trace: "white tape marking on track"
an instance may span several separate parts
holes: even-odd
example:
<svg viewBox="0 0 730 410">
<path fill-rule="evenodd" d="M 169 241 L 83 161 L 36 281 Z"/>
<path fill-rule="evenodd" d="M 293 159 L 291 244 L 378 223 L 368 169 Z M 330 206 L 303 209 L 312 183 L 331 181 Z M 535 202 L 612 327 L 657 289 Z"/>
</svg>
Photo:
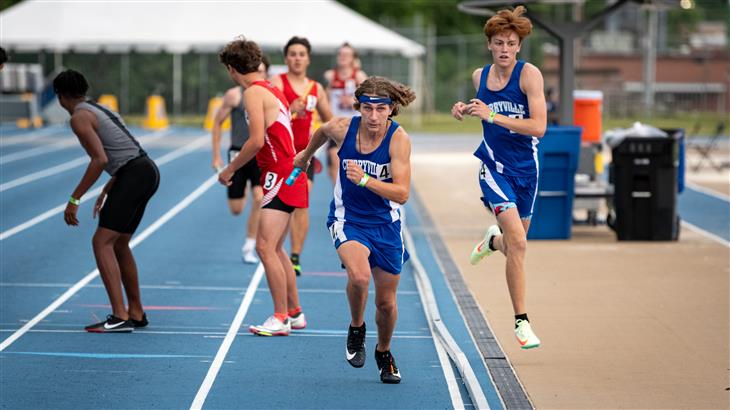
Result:
<svg viewBox="0 0 730 410">
<path fill-rule="evenodd" d="M 219 349 L 190 407 L 191 410 L 197 410 L 201 409 L 218 374 L 228 352 L 239 330 L 247 312 L 253 300 L 254 296 L 263 276 L 264 272 L 263 266 L 260 262 L 252 278 L 237 312 Z"/>
<path fill-rule="evenodd" d="M 94 269 L 33 318 L 26 323 L 26 324 L 0 343 L 0 353 L 9 346 L 69 299 L 83 287 L 99 275 L 98 269 Z M 147 238 L 198 198 L 217 182 L 218 176 L 213 175 L 191 193 L 152 224 L 141 233 L 133 238 L 130 242 L 130 248 L 133 248 Z"/>
</svg>

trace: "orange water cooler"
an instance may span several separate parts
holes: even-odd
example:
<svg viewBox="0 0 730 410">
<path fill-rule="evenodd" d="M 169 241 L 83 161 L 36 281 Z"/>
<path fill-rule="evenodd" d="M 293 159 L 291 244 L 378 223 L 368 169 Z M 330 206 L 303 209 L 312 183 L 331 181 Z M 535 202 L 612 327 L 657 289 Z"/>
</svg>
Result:
<svg viewBox="0 0 730 410">
<path fill-rule="evenodd" d="M 602 125 L 602 107 L 603 95 L 602 91 L 594 90 L 574 90 L 573 94 L 574 100 L 574 125 L 578 126 L 583 128 L 582 138 L 582 142 L 597 143 L 601 143 Z"/>
</svg>

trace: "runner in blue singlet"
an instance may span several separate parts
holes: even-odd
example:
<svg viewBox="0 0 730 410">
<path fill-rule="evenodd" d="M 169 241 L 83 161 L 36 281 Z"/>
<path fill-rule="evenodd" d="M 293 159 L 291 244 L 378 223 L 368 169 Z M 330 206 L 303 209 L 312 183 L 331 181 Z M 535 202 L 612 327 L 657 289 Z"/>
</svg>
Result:
<svg viewBox="0 0 730 410">
<path fill-rule="evenodd" d="M 489 227 L 484 238 L 473 248 L 470 259 L 475 264 L 498 249 L 507 257 L 506 276 L 515 315 L 515 333 L 518 341 L 523 349 L 538 347 L 541 341 L 533 332 L 526 313 L 524 260 L 526 249 L 527 235 L 537 190 L 538 170 L 537 151 L 538 139 L 544 135 L 546 128 L 546 106 L 543 91 L 543 76 L 535 66 L 515 59 L 524 38 L 530 34 L 532 27 L 530 20 L 522 15 L 526 10 L 522 5 L 513 10 L 501 10 L 487 21 L 484 30 L 494 63 L 474 71 L 472 78 L 478 95 L 467 104 L 459 100 L 452 108 L 452 116 L 461 121 L 464 115 L 480 117 L 483 127 L 483 139 L 474 154 L 482 161 L 479 174 L 479 182 L 483 194 L 482 201 L 496 216 L 498 224 Z"/>
<path fill-rule="evenodd" d="M 321 126 L 312 137 L 306 149 L 297 155 L 294 165 L 305 170 L 316 150 L 330 139 L 336 143 L 341 164 L 339 169 L 327 224 L 335 246 L 348 275 L 347 293 L 350 306 L 351 318 L 346 347 L 346 359 L 354 367 L 363 367 L 365 359 L 365 325 L 364 314 L 371 274 L 375 280 L 376 318 L 379 339 L 374 352 L 382 383 L 400 383 L 401 377 L 390 349 L 391 340 L 397 318 L 396 292 L 403 263 L 409 258 L 404 248 L 401 231 L 401 206 L 408 200 L 410 185 L 410 140 L 404 129 L 392 119 L 402 106 L 406 106 L 415 99 L 415 94 L 407 87 L 381 77 L 370 77 L 355 90 L 355 108 L 361 116 L 335 118 Z"/>
</svg>

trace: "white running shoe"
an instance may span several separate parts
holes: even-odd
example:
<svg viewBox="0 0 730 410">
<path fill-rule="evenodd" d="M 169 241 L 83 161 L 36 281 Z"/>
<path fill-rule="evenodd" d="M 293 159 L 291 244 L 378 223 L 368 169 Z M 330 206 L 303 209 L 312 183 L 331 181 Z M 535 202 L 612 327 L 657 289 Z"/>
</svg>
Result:
<svg viewBox="0 0 730 410">
<path fill-rule="evenodd" d="M 288 336 L 291 330 L 291 326 L 290 321 L 288 318 L 283 323 L 272 314 L 262 325 L 257 326 L 253 325 L 249 327 L 249 331 L 254 334 L 262 336 Z"/>
<path fill-rule="evenodd" d="M 522 349 L 528 349 L 535 348 L 540 346 L 540 340 L 534 333 L 529 322 L 525 320 L 519 319 L 516 322 L 515 334 L 518 341 Z"/>
<path fill-rule="evenodd" d="M 298 313 L 295 317 L 289 316 L 290 325 L 292 330 L 300 330 L 306 328 L 307 324 L 307 322 L 305 316 L 303 312 Z"/>
<path fill-rule="evenodd" d="M 247 246 L 245 244 L 242 248 L 242 257 L 244 262 L 248 264 L 255 264 L 259 262 L 259 260 L 255 252 L 255 246 Z"/>
<path fill-rule="evenodd" d="M 489 241 L 495 236 L 501 234 L 501 231 L 498 225 L 493 225 L 488 228 L 484 238 L 473 248 L 470 257 L 470 264 L 475 265 L 481 261 L 485 257 L 490 255 L 494 253 L 489 247 Z"/>
</svg>

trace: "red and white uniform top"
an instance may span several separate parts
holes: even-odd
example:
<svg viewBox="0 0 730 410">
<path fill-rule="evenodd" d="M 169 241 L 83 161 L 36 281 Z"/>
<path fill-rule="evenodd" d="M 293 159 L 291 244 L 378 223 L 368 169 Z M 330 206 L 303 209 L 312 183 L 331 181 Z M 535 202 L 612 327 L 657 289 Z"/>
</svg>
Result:
<svg viewBox="0 0 730 410">
<path fill-rule="evenodd" d="M 295 91 L 288 79 L 286 73 L 279 74 L 283 85 L 283 94 L 290 105 L 295 99 L 302 99 L 305 104 L 305 114 L 301 116 L 295 114 L 291 121 L 291 125 L 294 137 L 294 144 L 297 153 L 305 149 L 309 142 L 312 132 L 313 113 L 316 109 L 318 98 L 318 87 L 315 81 L 310 79 L 307 85 L 306 94 L 301 96 Z"/>
<path fill-rule="evenodd" d="M 356 77 L 358 70 L 354 69 L 349 77 L 345 78 L 340 77 L 337 69 L 334 69 L 334 75 L 332 80 L 329 85 L 329 99 L 331 103 L 333 116 L 340 117 L 347 117 L 360 114 L 353 107 L 355 91 L 357 87 Z M 346 99 L 342 96 L 348 96 L 352 98 L 345 100 L 349 103 L 345 104 L 342 101 Z"/>
<path fill-rule="evenodd" d="M 291 124 L 291 117 L 288 103 L 282 92 L 267 81 L 256 81 L 251 85 L 265 88 L 277 98 L 279 107 L 278 118 L 265 131 L 265 145 L 257 152 L 256 159 L 261 172 L 261 184 L 264 196 L 262 202 L 262 206 L 266 205 L 277 196 L 287 205 L 298 208 L 308 208 L 308 193 L 306 176 L 303 172 L 291 187 L 284 182 L 293 170 L 293 160 L 296 153 L 294 147 L 294 139 Z"/>
</svg>

